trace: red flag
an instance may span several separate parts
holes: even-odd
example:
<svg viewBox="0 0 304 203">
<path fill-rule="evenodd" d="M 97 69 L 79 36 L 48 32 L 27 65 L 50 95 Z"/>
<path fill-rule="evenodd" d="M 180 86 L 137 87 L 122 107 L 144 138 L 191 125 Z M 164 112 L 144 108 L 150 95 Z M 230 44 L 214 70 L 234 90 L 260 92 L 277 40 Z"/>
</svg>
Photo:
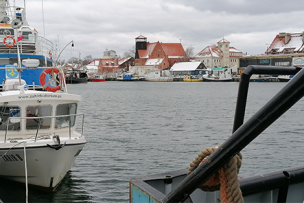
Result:
<svg viewBox="0 0 304 203">
<path fill-rule="evenodd" d="M 23 37 L 21 34 L 18 38 L 17 36 L 17 40 L 20 41 L 24 38 Z"/>
</svg>

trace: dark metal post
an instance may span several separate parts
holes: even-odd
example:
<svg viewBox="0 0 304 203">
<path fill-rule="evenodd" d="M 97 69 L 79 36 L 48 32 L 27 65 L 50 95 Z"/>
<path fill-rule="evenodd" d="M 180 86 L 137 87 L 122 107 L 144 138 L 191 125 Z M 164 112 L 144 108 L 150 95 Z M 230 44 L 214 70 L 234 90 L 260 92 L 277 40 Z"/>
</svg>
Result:
<svg viewBox="0 0 304 203">
<path fill-rule="evenodd" d="M 243 124 L 244 118 L 247 99 L 249 84 L 250 77 L 254 74 L 265 74 L 286 75 L 295 75 L 302 68 L 294 67 L 284 67 L 264 66 L 255 66 L 251 65 L 253 66 L 248 66 L 242 74 L 241 77 L 239 84 L 239 88 L 236 106 L 235 117 L 234 121 L 233 132 L 234 132 Z"/>
</svg>

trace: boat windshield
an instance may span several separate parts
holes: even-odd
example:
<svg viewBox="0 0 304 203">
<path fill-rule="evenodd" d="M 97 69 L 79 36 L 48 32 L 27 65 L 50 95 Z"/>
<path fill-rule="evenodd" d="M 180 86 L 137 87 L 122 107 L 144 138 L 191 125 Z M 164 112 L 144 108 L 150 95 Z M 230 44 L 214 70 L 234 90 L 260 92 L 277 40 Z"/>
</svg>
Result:
<svg viewBox="0 0 304 203">
<path fill-rule="evenodd" d="M 0 106 L 0 130 L 20 130 L 20 119 L 17 118 L 20 117 L 20 108 L 16 106 L 11 107 L 5 106 Z M 9 118 L 11 119 L 8 119 Z"/>
<path fill-rule="evenodd" d="M 69 116 L 67 115 L 76 114 L 77 110 L 77 104 L 75 103 L 71 103 L 69 104 L 61 104 L 57 106 L 56 112 L 56 116 L 61 116 L 62 114 L 62 117 L 57 117 L 56 120 L 55 128 L 63 128 L 76 125 L 75 124 L 76 116 Z"/>
<path fill-rule="evenodd" d="M 51 122 L 51 118 L 39 118 L 35 119 L 35 117 L 51 116 L 52 111 L 52 107 L 49 105 L 43 106 L 37 105 L 39 106 L 28 106 L 26 109 L 26 116 L 29 117 L 33 117 L 33 119 L 27 119 L 26 124 L 26 129 L 45 129 L 50 128 Z"/>
</svg>

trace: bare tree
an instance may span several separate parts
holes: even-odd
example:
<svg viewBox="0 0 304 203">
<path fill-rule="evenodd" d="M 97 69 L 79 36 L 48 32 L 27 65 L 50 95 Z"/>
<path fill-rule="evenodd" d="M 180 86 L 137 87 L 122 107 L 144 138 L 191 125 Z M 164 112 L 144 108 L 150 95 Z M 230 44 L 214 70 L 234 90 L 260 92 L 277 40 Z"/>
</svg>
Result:
<svg viewBox="0 0 304 203">
<path fill-rule="evenodd" d="M 72 57 L 66 62 L 69 63 L 78 63 L 79 61 L 80 60 L 76 57 Z"/>
<path fill-rule="evenodd" d="M 194 55 L 194 47 L 190 46 L 191 47 L 187 47 L 185 51 L 186 54 L 188 58 L 192 58 Z"/>
<path fill-rule="evenodd" d="M 135 46 L 134 46 L 130 49 L 128 50 L 130 51 L 124 52 L 123 56 L 124 58 L 131 57 L 135 57 Z"/>
<path fill-rule="evenodd" d="M 87 65 L 91 62 L 93 61 L 93 57 L 90 55 L 89 55 L 83 58 L 83 65 Z"/>
</svg>

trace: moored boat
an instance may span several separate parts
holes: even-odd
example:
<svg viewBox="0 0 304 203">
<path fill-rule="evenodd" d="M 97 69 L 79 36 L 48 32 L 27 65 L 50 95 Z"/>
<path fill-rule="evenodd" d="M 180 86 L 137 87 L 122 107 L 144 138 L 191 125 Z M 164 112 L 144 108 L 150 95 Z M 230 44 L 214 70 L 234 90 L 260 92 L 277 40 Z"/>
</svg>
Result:
<svg viewBox="0 0 304 203">
<path fill-rule="evenodd" d="M 230 71 L 229 72 L 227 68 L 212 68 L 212 69 L 207 71 L 209 72 L 201 77 L 203 77 L 203 82 L 229 82 L 233 81 L 232 75 Z"/>
<path fill-rule="evenodd" d="M 144 78 L 132 73 L 125 73 L 118 75 L 116 78 L 117 81 L 142 81 L 146 79 Z"/>
<path fill-rule="evenodd" d="M 277 171 L 257 176 L 250 177 L 239 180 L 237 176 L 240 160 L 240 152 L 243 149 L 304 96 L 304 70 L 296 67 L 278 67 L 256 66 L 249 66 L 242 74 L 240 82 L 233 127 L 233 134 L 221 145 L 216 148 L 208 155 L 204 157 L 199 154 L 190 165 L 189 170 L 185 169 L 170 171 L 165 173 L 130 179 L 130 202 L 160 202 L 164 203 L 171 202 L 190 202 L 194 203 L 213 202 L 246 202 L 303 202 L 303 197 L 302 188 L 304 184 L 304 166 L 292 168 L 283 168 Z M 279 73 L 292 74 L 296 76 L 288 83 L 264 106 L 254 115 L 244 123 L 246 104 L 250 78 L 251 74 L 260 74 L 266 71 L 270 74 L 275 75 Z M 216 180 L 212 190 L 206 191 L 207 187 L 212 180 Z M 230 165 L 235 173 L 229 177 L 225 169 L 230 169 Z M 235 181 L 228 183 L 230 177 L 236 178 Z M 226 193 L 233 195 L 225 198 Z M 258 164 L 253 165 L 256 168 Z M 220 192 L 216 190 L 221 188 Z M 227 182 L 228 184 L 222 188 Z"/>
<path fill-rule="evenodd" d="M 105 77 L 104 79 L 102 75 L 95 75 L 97 74 L 94 75 L 88 79 L 90 80 L 88 81 L 95 82 L 104 82 L 105 81 Z"/>
<path fill-rule="evenodd" d="M 192 76 L 187 75 L 187 77 L 186 75 L 183 79 L 184 82 L 200 82 L 204 80 L 201 78 L 196 78 Z"/>
<path fill-rule="evenodd" d="M 55 190 L 72 166 L 76 158 L 82 150 L 86 142 L 83 132 L 83 123 L 84 115 L 77 113 L 78 106 L 81 99 L 80 95 L 68 94 L 64 74 L 61 68 L 57 68 L 51 57 L 52 43 L 42 37 L 38 36 L 38 32 L 27 24 L 24 8 L 17 6 L 11 6 L 8 1 L 0 1 L 0 10 L 6 14 L 0 23 L 0 37 L 7 39 L 15 39 L 10 41 L 4 40 L 4 45 L 0 44 L 0 56 L 1 60 L 0 71 L 0 76 L 3 80 L 0 97 L 0 154 L 1 158 L 0 163 L 0 177 L 19 182 L 48 191 Z M 81 132 L 76 132 L 76 123 L 80 123 Z M 21 34 L 19 39 L 17 39 L 17 33 Z M 42 43 L 47 41 L 47 45 Z"/>
<path fill-rule="evenodd" d="M 282 82 L 287 82 L 295 76 L 292 75 L 279 75 L 278 78 L 279 81 Z"/>
<path fill-rule="evenodd" d="M 65 77 L 67 85 L 68 84 L 72 84 L 87 83 L 88 78 L 86 72 L 85 72 L 78 70 L 74 70 L 76 69 L 69 71 L 65 73 Z"/>
</svg>

